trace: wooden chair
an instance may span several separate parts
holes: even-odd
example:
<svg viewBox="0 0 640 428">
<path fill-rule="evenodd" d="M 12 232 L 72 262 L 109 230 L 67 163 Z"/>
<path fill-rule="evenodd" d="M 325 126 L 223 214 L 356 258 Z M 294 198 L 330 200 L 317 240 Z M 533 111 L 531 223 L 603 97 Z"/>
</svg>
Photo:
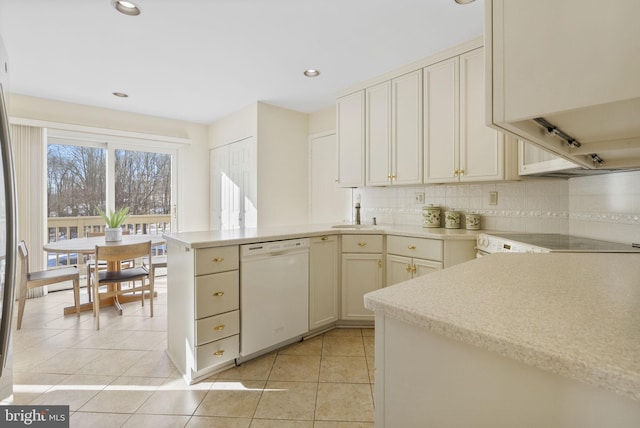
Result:
<svg viewBox="0 0 640 428">
<path fill-rule="evenodd" d="M 153 317 L 154 274 L 153 264 L 147 266 L 121 265 L 121 260 L 134 260 L 139 258 L 148 257 L 151 261 L 151 241 L 141 243 L 117 245 L 97 245 L 95 253 L 97 263 L 104 261 L 108 264 L 108 269 L 104 271 L 93 271 L 92 283 L 94 298 L 93 302 L 94 314 L 96 318 L 96 329 L 99 329 L 99 320 L 100 298 L 116 298 L 120 295 L 140 292 L 142 305 L 144 307 L 144 295 L 147 290 L 150 294 L 150 316 Z M 99 294 L 99 286 L 107 286 L 107 291 Z M 120 284 L 130 282 L 131 286 L 124 289 Z M 140 286 L 136 285 L 136 281 L 140 281 Z"/>
<path fill-rule="evenodd" d="M 96 261 L 93 255 L 86 261 L 86 265 L 87 273 L 86 271 L 87 291 L 90 302 L 91 300 L 91 282 L 92 272 L 96 266 Z M 90 231 L 86 233 L 86 236 L 89 237 L 106 236 L 104 230 L 100 231 Z M 107 266 L 105 262 L 98 264 L 98 270 L 105 270 Z M 129 230 L 124 228 L 123 235 L 129 235 Z"/>
<path fill-rule="evenodd" d="M 151 263 L 153 267 L 154 273 L 154 278 L 155 276 L 155 269 L 160 268 L 166 268 L 167 266 L 167 256 L 166 254 L 164 255 L 157 255 L 152 257 L 152 261 Z M 147 258 L 143 258 L 142 261 L 143 266 L 148 266 L 149 264 L 149 259 Z"/>
<path fill-rule="evenodd" d="M 29 272 L 28 250 L 23 239 L 18 246 L 21 262 L 19 301 L 17 325 L 17 330 L 21 330 L 21 327 L 28 290 L 35 288 L 70 280 L 73 281 L 74 300 L 77 316 L 80 317 L 80 309 L 79 286 L 80 277 L 77 267 L 70 267 L 41 271 Z"/>
</svg>

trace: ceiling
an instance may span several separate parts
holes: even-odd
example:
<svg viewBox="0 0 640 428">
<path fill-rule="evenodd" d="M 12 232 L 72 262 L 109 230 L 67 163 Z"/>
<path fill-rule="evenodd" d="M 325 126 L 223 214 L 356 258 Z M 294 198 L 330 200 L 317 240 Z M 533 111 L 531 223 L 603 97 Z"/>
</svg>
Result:
<svg viewBox="0 0 640 428">
<path fill-rule="evenodd" d="M 207 124 L 257 101 L 309 113 L 331 106 L 339 92 L 351 86 L 482 34 L 483 30 L 483 0 L 461 6 L 450 0 L 135 0 L 142 12 L 137 18 L 120 14 L 111 5 L 111 0 L 0 0 L 0 32 L 9 55 L 10 92 L 44 98 Z M 315 78 L 302 76 L 306 68 L 320 69 L 321 75 Z M 116 98 L 112 92 L 125 92 L 129 98 Z"/>
</svg>

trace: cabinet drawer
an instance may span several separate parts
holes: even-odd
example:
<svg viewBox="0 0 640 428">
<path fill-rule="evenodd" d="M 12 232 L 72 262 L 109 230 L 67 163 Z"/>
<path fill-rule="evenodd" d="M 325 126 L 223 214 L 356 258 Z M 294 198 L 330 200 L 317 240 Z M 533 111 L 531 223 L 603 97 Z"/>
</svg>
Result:
<svg viewBox="0 0 640 428">
<path fill-rule="evenodd" d="M 230 336 L 239 334 L 239 311 L 234 311 L 201 319 L 196 321 L 196 345 L 203 345 L 209 342 L 215 341 Z"/>
<path fill-rule="evenodd" d="M 393 236 L 387 236 L 387 253 L 392 254 L 423 259 L 439 261 L 443 261 L 443 241 L 438 239 L 415 238 L 411 237 Z"/>
<path fill-rule="evenodd" d="M 234 335 L 220 340 L 209 343 L 205 345 L 196 347 L 196 371 L 199 371 L 209 367 L 217 365 L 233 360 L 239 356 L 239 335 Z"/>
<path fill-rule="evenodd" d="M 342 235 L 342 253 L 379 253 L 383 252 L 383 239 L 382 235 Z"/>
<path fill-rule="evenodd" d="M 196 277 L 195 282 L 196 291 L 195 296 L 195 318 L 199 319 L 218 314 L 235 310 L 239 308 L 239 271 L 233 271 Z"/>
<path fill-rule="evenodd" d="M 197 249 L 195 251 L 195 275 L 204 275 L 218 272 L 222 272 L 237 269 L 239 268 L 239 250 L 238 246 L 230 246 L 226 247 L 221 247 Z"/>
</svg>

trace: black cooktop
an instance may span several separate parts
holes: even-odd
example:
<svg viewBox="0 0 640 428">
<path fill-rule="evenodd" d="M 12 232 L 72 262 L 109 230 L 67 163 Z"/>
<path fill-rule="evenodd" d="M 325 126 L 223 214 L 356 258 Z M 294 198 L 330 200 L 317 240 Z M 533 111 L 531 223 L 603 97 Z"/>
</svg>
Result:
<svg viewBox="0 0 640 428">
<path fill-rule="evenodd" d="M 528 233 L 492 233 L 491 235 L 506 239 L 524 244 L 532 245 L 550 250 L 556 252 L 640 252 L 640 248 L 636 248 L 629 245 L 612 242 L 593 239 L 560 234 Z"/>
</svg>

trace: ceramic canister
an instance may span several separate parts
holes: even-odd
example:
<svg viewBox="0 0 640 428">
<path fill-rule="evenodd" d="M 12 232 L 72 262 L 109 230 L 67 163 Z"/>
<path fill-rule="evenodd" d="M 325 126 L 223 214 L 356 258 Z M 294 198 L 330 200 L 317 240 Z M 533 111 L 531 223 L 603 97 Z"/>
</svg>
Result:
<svg viewBox="0 0 640 428">
<path fill-rule="evenodd" d="M 452 211 L 445 211 L 445 228 L 453 229 L 457 229 L 460 228 L 461 224 L 461 217 L 460 212 Z"/>
<path fill-rule="evenodd" d="M 423 207 L 423 227 L 430 228 L 439 228 L 441 223 L 441 210 L 439 206 L 430 205 Z"/>
<path fill-rule="evenodd" d="M 469 230 L 479 230 L 480 228 L 480 214 L 474 213 L 467 213 L 465 216 L 465 228 Z"/>
</svg>

